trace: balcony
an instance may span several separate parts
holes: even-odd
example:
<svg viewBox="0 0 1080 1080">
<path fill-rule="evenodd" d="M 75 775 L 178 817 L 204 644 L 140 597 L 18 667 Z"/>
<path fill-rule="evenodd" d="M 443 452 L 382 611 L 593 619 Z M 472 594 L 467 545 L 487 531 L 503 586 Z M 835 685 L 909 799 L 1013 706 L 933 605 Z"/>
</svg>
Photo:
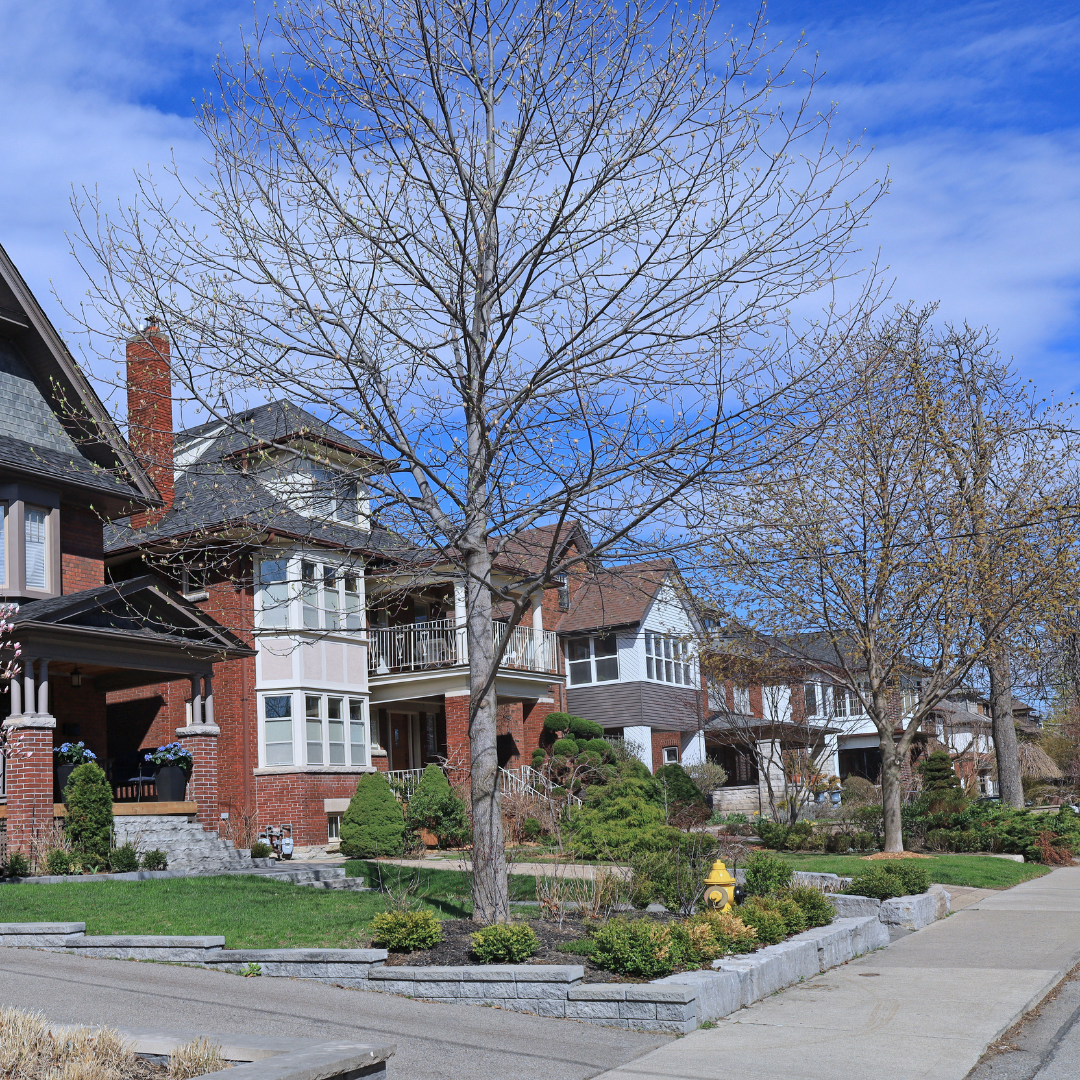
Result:
<svg viewBox="0 0 1080 1080">
<path fill-rule="evenodd" d="M 369 674 L 377 675 L 436 670 L 466 665 L 468 661 L 466 628 L 451 618 L 397 627 L 370 627 L 369 632 Z M 499 665 L 500 669 L 553 674 L 559 674 L 556 634 L 520 625 L 513 629 Z M 497 649 L 506 630 L 505 624 L 497 623 L 492 627 L 494 644 Z"/>
</svg>

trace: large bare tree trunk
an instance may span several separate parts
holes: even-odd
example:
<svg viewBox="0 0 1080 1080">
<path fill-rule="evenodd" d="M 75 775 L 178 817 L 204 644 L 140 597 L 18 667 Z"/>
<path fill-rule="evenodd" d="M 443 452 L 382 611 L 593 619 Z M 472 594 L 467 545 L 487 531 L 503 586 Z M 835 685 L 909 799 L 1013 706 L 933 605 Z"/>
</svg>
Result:
<svg viewBox="0 0 1080 1080">
<path fill-rule="evenodd" d="M 882 763 L 881 782 L 882 792 L 884 835 L 884 852 L 900 852 L 904 850 L 902 834 L 901 811 L 901 771 L 903 754 L 891 737 L 881 739 Z"/>
<path fill-rule="evenodd" d="M 992 656 L 988 665 L 992 727 L 998 775 L 999 791 L 1002 802 L 1016 808 L 1023 808 L 1024 796 L 1021 778 L 1017 740 L 1013 718 L 1011 669 L 1008 654 L 1005 650 L 1000 650 Z"/>
<path fill-rule="evenodd" d="M 468 572 L 467 631 L 470 672 L 470 698 L 471 800 L 473 819 L 472 873 L 473 920 L 485 924 L 509 921 L 509 902 L 498 778 L 497 736 L 496 659 L 492 631 L 492 609 L 491 594 L 486 584 L 490 578 L 491 560 L 485 548 L 467 553 L 466 564 Z"/>
</svg>

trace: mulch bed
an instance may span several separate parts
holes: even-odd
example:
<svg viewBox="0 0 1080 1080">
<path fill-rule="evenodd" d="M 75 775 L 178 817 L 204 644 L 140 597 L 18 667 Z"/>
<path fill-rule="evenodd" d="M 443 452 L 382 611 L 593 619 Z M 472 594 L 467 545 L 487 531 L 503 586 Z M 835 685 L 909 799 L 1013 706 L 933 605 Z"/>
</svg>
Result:
<svg viewBox="0 0 1080 1080">
<path fill-rule="evenodd" d="M 540 942 L 539 951 L 524 963 L 538 965 L 582 965 L 585 969 L 584 982 L 644 982 L 648 980 L 614 974 L 591 963 L 588 957 L 556 951 L 560 943 L 581 939 L 587 935 L 581 919 L 565 917 L 561 930 L 556 922 L 545 920 L 522 920 L 534 930 Z M 480 928 L 470 920 L 443 920 L 441 924 L 444 939 L 431 949 L 409 953 L 390 953 L 386 962 L 387 966 L 455 966 L 478 965 L 478 961 L 471 953 L 471 935 Z"/>
</svg>

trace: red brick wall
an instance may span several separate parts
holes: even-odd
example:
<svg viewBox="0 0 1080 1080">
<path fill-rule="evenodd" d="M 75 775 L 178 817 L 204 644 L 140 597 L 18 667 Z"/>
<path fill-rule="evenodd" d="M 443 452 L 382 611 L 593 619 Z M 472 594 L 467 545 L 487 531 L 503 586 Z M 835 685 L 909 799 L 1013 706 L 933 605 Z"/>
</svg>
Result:
<svg viewBox="0 0 1080 1080">
<path fill-rule="evenodd" d="M 506 702 L 497 706 L 497 735 L 502 737 L 501 748 L 512 746 L 513 751 L 505 762 L 505 767 L 514 767 L 529 759 L 529 755 L 524 746 L 523 708 L 521 702 Z"/>
<path fill-rule="evenodd" d="M 663 754 L 663 748 L 672 746 L 679 747 L 681 743 L 681 733 L 676 731 L 661 731 L 653 730 L 652 737 L 653 772 L 664 765 Z"/>
<path fill-rule="evenodd" d="M 128 342 L 126 351 L 127 365 L 128 443 L 145 468 L 164 502 L 164 509 L 132 515 L 131 522 L 134 529 L 159 520 L 173 503 L 174 494 L 173 439 L 173 420 L 168 340 L 153 327 Z"/>
<path fill-rule="evenodd" d="M 330 774 L 297 772 L 255 776 L 259 829 L 290 823 L 293 827 L 292 838 L 297 846 L 323 845 L 327 844 L 327 817 L 322 800 L 352 798 L 360 775 L 354 774 Z"/>
<path fill-rule="evenodd" d="M 187 789 L 187 799 L 197 802 L 197 819 L 206 831 L 217 831 L 220 825 L 218 759 L 219 749 L 217 736 L 208 734 L 189 734 L 180 739 L 182 746 L 192 754 L 194 761 Z"/>
<path fill-rule="evenodd" d="M 98 756 L 100 764 L 104 767 L 108 752 L 106 720 L 106 695 L 94 689 L 92 680 L 86 679 L 81 687 L 71 687 L 70 676 L 60 675 L 49 679 L 50 712 L 56 717 L 56 728 L 50 735 L 51 742 L 57 746 L 66 741 L 82 742 Z M 64 723 L 77 723 L 80 727 L 77 735 L 65 735 Z"/>
<path fill-rule="evenodd" d="M 16 755 L 6 761 L 7 820 L 6 827 L 8 851 L 21 850 L 29 856 L 33 834 L 51 829 L 53 822 L 53 730 L 35 728 L 18 730 L 12 733 Z"/>
<path fill-rule="evenodd" d="M 470 699 L 469 695 L 445 696 L 445 710 L 447 741 L 447 756 L 452 767 L 460 770 L 467 776 L 471 767 L 471 753 L 469 739 L 469 719 Z"/>
<path fill-rule="evenodd" d="M 101 519 L 92 509 L 66 504 L 61 505 L 60 522 L 61 573 L 61 590 L 65 595 L 100 586 L 104 583 L 103 526 Z"/>
</svg>

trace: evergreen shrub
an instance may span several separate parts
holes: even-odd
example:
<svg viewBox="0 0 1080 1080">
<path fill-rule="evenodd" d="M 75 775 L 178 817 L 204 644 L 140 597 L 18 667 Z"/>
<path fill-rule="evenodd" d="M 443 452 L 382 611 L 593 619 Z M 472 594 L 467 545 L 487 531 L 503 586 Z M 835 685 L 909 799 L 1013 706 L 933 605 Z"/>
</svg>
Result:
<svg viewBox="0 0 1080 1080">
<path fill-rule="evenodd" d="M 409 800 L 406 817 L 406 825 L 413 834 L 422 828 L 434 834 L 442 848 L 459 846 L 467 841 L 471 831 L 468 812 L 462 800 L 455 796 L 443 771 L 435 764 L 428 764 L 418 786 Z"/>
<path fill-rule="evenodd" d="M 168 868 L 167 855 L 162 849 L 152 849 L 142 854 L 141 865 L 141 869 L 148 871 L 163 871 Z"/>
<path fill-rule="evenodd" d="M 842 891 L 847 894 L 872 897 L 883 901 L 900 896 L 916 895 L 926 892 L 929 886 L 928 872 L 914 860 L 883 860 L 853 877 L 850 885 Z"/>
<path fill-rule="evenodd" d="M 14 850 L 8 854 L 4 869 L 7 876 L 14 877 L 28 877 L 31 873 L 31 865 L 29 860 L 23 852 L 18 850 Z"/>
<path fill-rule="evenodd" d="M 593 721 L 577 716 L 570 716 L 569 728 L 571 735 L 580 740 L 600 739 L 603 735 L 603 728 Z"/>
<path fill-rule="evenodd" d="M 672 763 L 661 767 L 655 772 L 655 779 L 666 791 L 668 804 L 699 804 L 704 805 L 706 801 L 703 793 L 696 783 L 691 779 L 682 766 L 676 763 Z"/>
<path fill-rule="evenodd" d="M 65 832 L 75 852 L 82 858 L 103 866 L 107 865 L 111 852 L 113 829 L 113 792 L 105 773 L 96 763 L 89 762 L 76 766 L 65 788 L 66 809 Z"/>
<path fill-rule="evenodd" d="M 258 858 L 269 858 L 272 854 L 272 847 L 267 843 L 257 839 L 252 845 L 250 849 L 250 854 L 253 859 Z"/>
<path fill-rule="evenodd" d="M 584 858 L 626 857 L 637 852 L 668 850 L 681 834 L 666 824 L 663 808 L 650 798 L 652 791 L 646 782 L 634 779 L 621 779 L 595 789 L 584 806 L 572 808 L 569 815 L 571 837 L 570 844 L 575 854 Z"/>
<path fill-rule="evenodd" d="M 597 965 L 615 973 L 639 976 L 648 979 L 655 979 L 672 973 L 676 965 L 676 952 L 670 928 L 647 918 L 629 920 L 620 917 L 610 920 L 598 929 L 594 936 L 596 945 L 591 958 Z"/>
<path fill-rule="evenodd" d="M 112 851 L 110 858 L 110 871 L 117 873 L 128 873 L 138 871 L 140 866 L 139 854 L 133 843 L 129 841 Z"/>
<path fill-rule="evenodd" d="M 45 865 L 47 874 L 57 876 L 70 875 L 73 871 L 73 865 L 70 853 L 63 849 L 52 849 L 46 854 Z"/>
<path fill-rule="evenodd" d="M 471 935 L 472 953 L 483 963 L 523 963 L 539 949 L 539 941 L 534 931 L 526 924 L 496 924 L 486 927 Z"/>
<path fill-rule="evenodd" d="M 831 924 L 835 917 L 835 908 L 825 895 L 818 889 L 806 886 L 800 886 L 783 890 L 780 894 L 781 898 L 788 899 L 797 904 L 802 910 L 806 917 L 808 927 L 822 926 Z"/>
<path fill-rule="evenodd" d="M 404 849 L 405 821 L 401 805 L 395 797 L 385 776 L 380 773 L 370 773 L 362 776 L 343 816 L 340 828 L 341 852 L 348 857 L 365 858 L 400 855 Z"/>
<path fill-rule="evenodd" d="M 578 743 L 575 739 L 569 738 L 558 738 L 551 747 L 553 756 L 566 757 L 571 757 L 576 756 L 579 751 Z"/>
<path fill-rule="evenodd" d="M 742 922 L 755 930 L 758 943 L 762 945 L 776 944 L 784 939 L 789 933 L 788 926 L 784 913 L 778 909 L 777 902 L 765 896 L 755 896 L 738 905 L 737 914 Z"/>
<path fill-rule="evenodd" d="M 442 941 L 442 929 L 438 918 L 430 911 L 390 912 L 377 914 L 370 924 L 373 945 L 395 952 L 411 952 L 430 948 Z"/>
<path fill-rule="evenodd" d="M 782 889 L 789 887 L 792 879 L 793 869 L 787 862 L 766 852 L 759 851 L 751 854 L 746 865 L 746 876 L 745 889 L 748 897 L 759 896 L 772 896 Z"/>
</svg>

